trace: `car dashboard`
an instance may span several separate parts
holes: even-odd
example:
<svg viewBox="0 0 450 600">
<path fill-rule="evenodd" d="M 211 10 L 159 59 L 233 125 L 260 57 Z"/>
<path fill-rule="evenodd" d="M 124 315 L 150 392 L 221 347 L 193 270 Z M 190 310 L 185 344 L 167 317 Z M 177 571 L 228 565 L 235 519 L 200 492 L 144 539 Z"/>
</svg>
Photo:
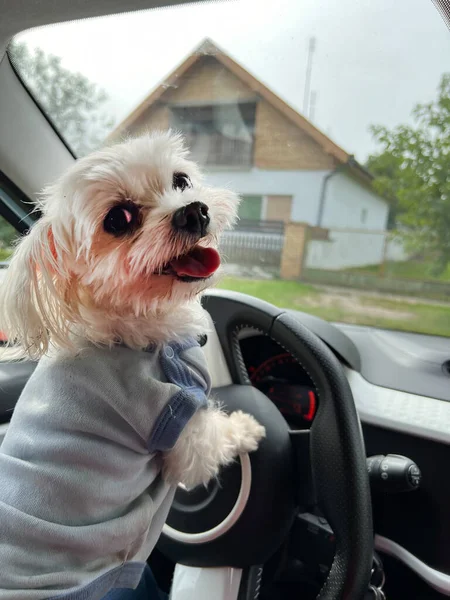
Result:
<svg viewBox="0 0 450 600">
<path fill-rule="evenodd" d="M 345 325 L 332 324 L 304 313 L 288 311 L 326 343 L 341 363 L 350 385 L 361 422 L 367 456 L 394 454 L 407 456 L 419 466 L 422 474 L 420 489 L 407 493 L 392 494 L 376 492 L 372 494 L 376 546 L 383 554 L 388 580 L 403 582 L 398 590 L 390 588 L 393 597 L 425 598 L 431 600 L 450 596 L 450 555 L 447 548 L 450 535 L 450 481 L 447 475 L 450 462 L 450 385 L 447 365 L 450 358 L 449 344 L 445 339 Z M 292 431 L 309 430 L 320 402 L 315 386 L 305 369 L 281 346 L 258 330 L 242 328 L 238 335 L 240 351 L 248 376 L 248 383 L 258 388 L 273 401 Z M 28 362 L 0 362 L 0 442 L 6 431 L 16 400 L 36 364 Z M 216 330 L 212 329 L 204 347 L 215 388 L 233 383 Z M 308 527 L 308 534 L 316 535 L 318 527 Z M 310 553 L 314 542 L 304 536 Z M 401 570 L 402 576 L 389 577 L 389 573 Z"/>
</svg>

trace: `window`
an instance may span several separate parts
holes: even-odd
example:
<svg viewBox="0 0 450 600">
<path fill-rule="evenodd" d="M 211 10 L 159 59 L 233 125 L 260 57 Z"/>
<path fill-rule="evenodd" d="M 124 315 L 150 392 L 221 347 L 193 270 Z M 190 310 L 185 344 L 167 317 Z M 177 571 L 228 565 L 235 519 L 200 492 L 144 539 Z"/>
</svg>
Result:
<svg viewBox="0 0 450 600">
<path fill-rule="evenodd" d="M 8 260 L 12 252 L 12 247 L 13 243 L 19 234 L 4 218 L 0 216 L 0 271 L 2 267 L 4 262 Z"/>
<path fill-rule="evenodd" d="M 262 196 L 243 196 L 239 209 L 239 218 L 242 220 L 261 220 L 262 204 Z"/>
<path fill-rule="evenodd" d="M 174 128 L 183 131 L 193 156 L 200 164 L 215 166 L 251 166 L 252 162 L 256 107 L 255 103 L 180 106 L 171 106 L 171 123 Z"/>
<path fill-rule="evenodd" d="M 14 242 L 18 237 L 19 235 L 16 229 L 6 221 L 7 220 L 0 215 L 0 286 L 7 268 L 9 259 L 12 253 L 12 247 Z M 4 345 L 6 341 L 4 334 L 0 330 L 0 346 Z M 3 197 L 0 193 L 0 199 Z"/>
<path fill-rule="evenodd" d="M 2 271 L 6 266 L 6 264 L 10 257 L 13 251 L 13 247 L 20 234 L 8 221 L 5 217 L 0 216 L 0 282 L 3 274 Z M 0 202 L 7 212 L 8 214 L 8 210 L 14 203 L 11 197 L 11 192 L 6 190 L 9 188 L 10 182 L 4 182 L 0 183 Z M 25 222 L 24 218 L 21 222 Z M 25 207 L 22 203 L 22 207 L 25 208 Z"/>
<path fill-rule="evenodd" d="M 376 2 L 272 0 L 219 1 L 187 3 L 93 19 L 79 20 L 26 31 L 15 38 L 7 50 L 15 68 L 76 156 L 152 130 L 181 129 L 208 185 L 227 188 L 244 195 L 235 232 L 227 232 L 224 256 L 228 271 L 241 279 L 229 285 L 278 304 L 331 320 L 450 336 L 450 239 L 447 226 L 450 190 L 445 174 L 450 154 L 450 65 L 450 37 L 434 3 L 417 0 L 380 0 Z M 315 228 L 324 205 L 326 209 L 326 229 Z M 284 278 L 300 280 L 289 293 Z M 420 295 L 417 305 L 405 297 Z M 253 278 L 264 280 L 264 285 L 253 286 Z M 407 18 L 408 27 L 393 26 Z"/>
</svg>

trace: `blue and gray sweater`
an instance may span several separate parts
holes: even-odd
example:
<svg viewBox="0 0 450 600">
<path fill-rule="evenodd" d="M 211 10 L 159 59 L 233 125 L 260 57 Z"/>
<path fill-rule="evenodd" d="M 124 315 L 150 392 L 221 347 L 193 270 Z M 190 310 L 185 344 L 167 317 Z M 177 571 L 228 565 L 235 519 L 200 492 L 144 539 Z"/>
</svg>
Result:
<svg viewBox="0 0 450 600">
<path fill-rule="evenodd" d="M 5 438 L 0 448 L 0 600 L 100 600 L 115 588 L 136 588 L 147 560 L 156 543 L 172 502 L 174 491 L 161 477 L 161 452 L 172 448 L 184 426 L 198 408 L 206 406 L 211 385 L 203 353 L 197 342 L 190 339 L 180 344 L 167 344 L 139 352 L 118 345 L 112 349 L 89 347 L 76 357 L 62 356 L 43 358 L 28 382 L 18 402 Z"/>
</svg>

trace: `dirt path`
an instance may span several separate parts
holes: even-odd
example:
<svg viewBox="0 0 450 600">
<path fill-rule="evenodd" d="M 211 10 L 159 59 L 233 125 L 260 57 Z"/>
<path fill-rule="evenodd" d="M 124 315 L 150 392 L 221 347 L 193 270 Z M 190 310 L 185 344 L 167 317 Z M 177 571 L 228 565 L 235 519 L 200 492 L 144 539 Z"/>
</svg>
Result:
<svg viewBox="0 0 450 600">
<path fill-rule="evenodd" d="M 373 291 L 367 291 L 342 287 L 322 285 L 313 283 L 314 287 L 319 291 L 328 294 L 334 294 L 340 297 L 345 296 L 358 296 L 370 299 L 371 298 L 389 300 L 400 303 L 404 305 L 410 304 L 411 305 L 423 304 L 448 307 L 450 306 L 450 302 L 419 297 L 412 297 L 404 295 L 397 295 L 388 293 Z"/>
<path fill-rule="evenodd" d="M 322 293 L 309 296 L 305 296 L 301 298 L 301 304 L 313 307 L 331 308 L 340 309 L 353 315 L 368 316 L 396 320 L 409 320 L 415 318 L 415 314 L 406 310 L 391 309 L 377 305 L 375 296 L 373 305 L 367 301 L 371 296 L 367 294 L 354 290 L 337 290 L 319 288 Z M 367 300 L 364 303 L 361 301 L 363 297 Z"/>
</svg>

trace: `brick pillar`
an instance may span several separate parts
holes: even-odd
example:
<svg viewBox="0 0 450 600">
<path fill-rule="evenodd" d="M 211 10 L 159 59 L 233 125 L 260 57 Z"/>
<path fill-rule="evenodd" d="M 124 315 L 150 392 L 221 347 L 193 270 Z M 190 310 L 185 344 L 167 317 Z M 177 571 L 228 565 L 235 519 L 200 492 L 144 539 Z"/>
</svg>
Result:
<svg viewBox="0 0 450 600">
<path fill-rule="evenodd" d="M 280 275 L 282 279 L 295 280 L 301 277 L 303 265 L 305 257 L 308 225 L 304 223 L 295 223 L 291 222 L 286 224 L 285 228 L 284 243 L 282 254 L 281 263 Z"/>
</svg>

